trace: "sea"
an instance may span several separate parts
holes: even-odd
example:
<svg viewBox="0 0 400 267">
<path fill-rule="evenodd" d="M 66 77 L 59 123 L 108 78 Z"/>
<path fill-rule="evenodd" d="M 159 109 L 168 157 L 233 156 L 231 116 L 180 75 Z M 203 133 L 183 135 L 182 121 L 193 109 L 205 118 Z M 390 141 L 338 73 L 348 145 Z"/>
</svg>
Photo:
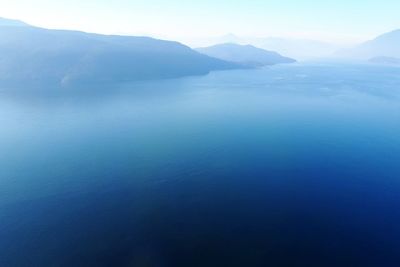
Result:
<svg viewBox="0 0 400 267">
<path fill-rule="evenodd" d="M 213 72 L 208 75 L 167 80 L 100 85 L 85 85 L 80 88 L 40 88 L 45 90 L 0 88 L 0 267 L 9 267 L 247 267 L 400 267 L 400 67 L 354 63 L 324 62 L 307 62 L 258 69 Z"/>
</svg>

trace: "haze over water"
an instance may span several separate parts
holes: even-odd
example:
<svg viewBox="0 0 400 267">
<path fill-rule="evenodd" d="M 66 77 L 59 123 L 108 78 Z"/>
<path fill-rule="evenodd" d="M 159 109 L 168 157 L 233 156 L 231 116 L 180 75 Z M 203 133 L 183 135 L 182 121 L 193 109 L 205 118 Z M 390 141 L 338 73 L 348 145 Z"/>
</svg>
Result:
<svg viewBox="0 0 400 267">
<path fill-rule="evenodd" d="M 398 208 L 400 203 L 400 68 L 387 66 L 325 63 L 307 63 L 253 70 L 214 72 L 207 76 L 117 85 L 106 88 L 89 88 L 82 94 L 75 91 L 32 96 L 2 92 L 0 100 L 0 218 L 0 266 L 157 266 L 166 267 L 276 266 L 375 266 L 396 267 L 400 261 L 400 213 Z"/>
</svg>

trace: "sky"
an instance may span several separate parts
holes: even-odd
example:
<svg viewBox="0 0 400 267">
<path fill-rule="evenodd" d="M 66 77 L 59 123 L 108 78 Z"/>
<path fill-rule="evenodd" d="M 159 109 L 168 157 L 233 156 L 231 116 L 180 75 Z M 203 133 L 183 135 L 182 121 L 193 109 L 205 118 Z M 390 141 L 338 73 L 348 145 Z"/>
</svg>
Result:
<svg viewBox="0 0 400 267">
<path fill-rule="evenodd" d="M 359 42 L 370 39 L 385 32 L 400 28 L 400 0 L 243 0 L 0 0 L 0 17 L 19 19 L 34 25 L 54 29 L 69 29 L 108 34 L 120 34 L 145 35 L 167 39 L 175 39 L 212 37 L 232 33 L 240 36 L 253 37 L 265 37 L 274 36 L 312 39 L 340 43 L 346 43 Z"/>
</svg>

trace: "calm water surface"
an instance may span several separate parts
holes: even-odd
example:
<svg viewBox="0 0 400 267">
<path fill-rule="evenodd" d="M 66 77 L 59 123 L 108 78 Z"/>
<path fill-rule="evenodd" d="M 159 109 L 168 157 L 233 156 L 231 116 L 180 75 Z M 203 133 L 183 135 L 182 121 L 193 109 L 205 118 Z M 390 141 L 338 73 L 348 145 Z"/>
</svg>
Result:
<svg viewBox="0 0 400 267">
<path fill-rule="evenodd" d="M 204 77 L 193 77 L 174 80 L 117 85 L 110 88 L 86 88 L 82 94 L 68 88 L 60 93 L 29 95 L 0 91 L 0 267 L 88 266 L 187 267 L 259 266 L 284 267 L 308 266 L 329 267 L 400 267 L 400 68 L 383 66 L 324 64 L 311 63 L 255 70 L 216 72 Z"/>
</svg>

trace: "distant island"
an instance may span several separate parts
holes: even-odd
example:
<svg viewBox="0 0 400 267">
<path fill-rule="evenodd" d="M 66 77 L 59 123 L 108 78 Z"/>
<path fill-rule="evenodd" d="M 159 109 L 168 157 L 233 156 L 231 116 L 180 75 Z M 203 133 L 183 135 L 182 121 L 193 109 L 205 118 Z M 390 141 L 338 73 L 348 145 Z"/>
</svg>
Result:
<svg viewBox="0 0 400 267">
<path fill-rule="evenodd" d="M 176 42 L 159 40 L 146 37 L 139 37 L 104 35 L 64 30 L 52 30 L 34 27 L 19 21 L 14 20 L 0 19 L 0 84 L 5 85 L 49 84 L 66 85 L 78 83 L 102 83 L 171 78 L 175 78 L 192 75 L 203 75 L 216 70 L 225 70 L 243 68 L 242 65 L 203 55 L 186 46 Z"/>
<path fill-rule="evenodd" d="M 242 45 L 231 43 L 226 43 L 208 47 L 195 49 L 200 53 L 223 60 L 233 62 L 240 64 L 244 66 L 253 67 L 259 67 L 271 65 L 293 63 L 297 60 L 287 57 L 285 57 L 276 52 L 266 50 L 250 45 Z"/>
</svg>

